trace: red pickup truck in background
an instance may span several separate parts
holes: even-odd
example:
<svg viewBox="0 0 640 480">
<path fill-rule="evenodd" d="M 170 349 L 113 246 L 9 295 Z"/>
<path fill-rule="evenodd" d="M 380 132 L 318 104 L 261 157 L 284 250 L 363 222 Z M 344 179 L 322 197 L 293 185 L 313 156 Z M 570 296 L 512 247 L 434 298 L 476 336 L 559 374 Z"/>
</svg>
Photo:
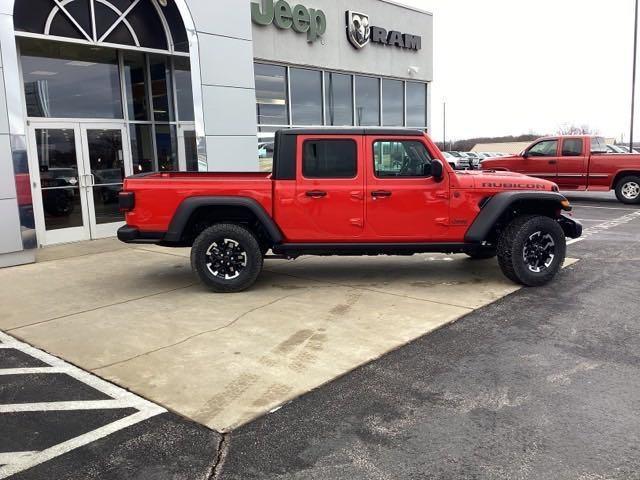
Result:
<svg viewBox="0 0 640 480">
<path fill-rule="evenodd" d="M 559 136 L 538 139 L 519 155 L 483 160 L 480 167 L 484 170 L 511 171 L 555 182 L 562 190 L 593 191 L 607 191 L 614 190 L 619 201 L 626 204 L 640 204 L 640 154 L 608 154 L 604 138 L 595 136 Z"/>
<path fill-rule="evenodd" d="M 132 243 L 149 243 L 177 247 L 192 247 L 191 257 L 192 267 L 203 283 L 216 292 L 236 292 L 246 289 L 256 281 L 268 251 L 282 258 L 295 258 L 301 255 L 409 255 L 422 252 L 465 253 L 473 258 L 490 258 L 497 255 L 502 272 L 511 280 L 529 286 L 543 285 L 553 278 L 564 261 L 566 249 L 565 237 L 578 238 L 583 230 L 579 223 L 561 214 L 571 208 L 554 183 L 507 172 L 454 172 L 429 137 L 417 130 L 350 129 L 292 129 L 276 132 L 273 173 L 152 173 L 126 178 L 120 197 L 120 209 L 126 212 L 126 225 L 117 232 L 121 241 Z"/>
</svg>

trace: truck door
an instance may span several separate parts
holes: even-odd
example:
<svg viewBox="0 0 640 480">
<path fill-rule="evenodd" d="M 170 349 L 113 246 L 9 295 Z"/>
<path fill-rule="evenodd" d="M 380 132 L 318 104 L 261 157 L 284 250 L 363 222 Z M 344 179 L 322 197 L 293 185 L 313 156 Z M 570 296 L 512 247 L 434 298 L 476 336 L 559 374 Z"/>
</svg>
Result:
<svg viewBox="0 0 640 480">
<path fill-rule="evenodd" d="M 366 138 L 366 167 L 367 172 L 366 199 L 366 236 L 368 241 L 401 242 L 428 242 L 446 239 L 448 233 L 449 211 L 449 183 L 448 176 L 438 182 L 431 175 L 431 163 L 435 156 L 431 153 L 424 137 L 398 137 L 394 138 L 370 136 Z"/>
<path fill-rule="evenodd" d="M 364 224 L 364 173 L 362 163 L 362 137 L 358 135 L 324 135 L 314 136 L 298 135 L 297 140 L 296 184 L 294 197 L 289 207 L 280 207 L 278 214 L 278 221 L 289 242 L 323 243 L 356 241 L 363 234 Z"/>
<path fill-rule="evenodd" d="M 555 182 L 557 181 L 557 170 L 559 157 L 558 153 L 559 143 L 558 139 L 546 139 L 533 144 L 525 153 L 521 161 L 517 162 L 512 171 L 539 178 Z"/>
<path fill-rule="evenodd" d="M 578 137 L 574 138 L 562 138 L 561 155 L 558 161 L 558 169 L 557 173 L 558 177 L 557 183 L 564 189 L 579 190 L 585 190 L 587 186 L 587 178 L 589 154 L 588 149 L 583 138 Z"/>
</svg>

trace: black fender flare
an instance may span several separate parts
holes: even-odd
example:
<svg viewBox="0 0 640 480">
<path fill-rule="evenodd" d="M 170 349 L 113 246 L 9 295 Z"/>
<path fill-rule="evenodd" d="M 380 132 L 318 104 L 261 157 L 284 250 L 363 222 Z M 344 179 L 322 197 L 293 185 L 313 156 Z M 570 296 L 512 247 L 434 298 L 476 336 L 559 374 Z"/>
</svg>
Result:
<svg viewBox="0 0 640 480">
<path fill-rule="evenodd" d="M 472 243 L 480 243 L 486 240 L 493 227 L 507 209 L 517 202 L 525 201 L 536 202 L 544 202 L 557 204 L 560 210 L 568 209 L 562 205 L 567 199 L 561 194 L 556 192 L 542 191 L 510 191 L 496 194 L 488 200 L 473 223 L 467 231 L 465 235 L 465 242 Z"/>
<path fill-rule="evenodd" d="M 246 197 L 214 196 L 199 196 L 185 199 L 178 207 L 172 219 L 167 232 L 163 240 L 166 242 L 179 242 L 192 214 L 199 208 L 204 207 L 242 207 L 246 208 L 252 212 L 263 226 L 274 244 L 282 243 L 284 236 L 274 221 L 262 206 L 256 200 Z"/>
</svg>

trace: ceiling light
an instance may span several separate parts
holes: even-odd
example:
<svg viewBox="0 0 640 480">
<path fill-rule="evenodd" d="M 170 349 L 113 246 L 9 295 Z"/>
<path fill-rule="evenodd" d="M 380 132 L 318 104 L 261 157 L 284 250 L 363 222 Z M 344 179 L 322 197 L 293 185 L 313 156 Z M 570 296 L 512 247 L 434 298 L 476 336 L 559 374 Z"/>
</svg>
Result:
<svg viewBox="0 0 640 480">
<path fill-rule="evenodd" d="M 58 74 L 58 72 L 42 71 L 34 71 L 30 73 L 30 75 L 41 76 L 53 76 Z"/>
<path fill-rule="evenodd" d="M 96 65 L 96 63 L 89 62 L 83 61 L 69 61 L 71 62 L 67 62 L 66 65 L 73 66 L 83 67 L 87 67 Z"/>
</svg>

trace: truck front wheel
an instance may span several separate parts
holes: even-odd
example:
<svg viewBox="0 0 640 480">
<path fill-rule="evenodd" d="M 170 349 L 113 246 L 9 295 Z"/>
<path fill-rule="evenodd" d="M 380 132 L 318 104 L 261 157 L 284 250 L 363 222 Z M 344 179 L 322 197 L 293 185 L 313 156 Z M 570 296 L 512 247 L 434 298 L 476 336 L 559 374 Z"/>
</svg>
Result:
<svg viewBox="0 0 640 480">
<path fill-rule="evenodd" d="M 640 177 L 636 176 L 626 176 L 618 181 L 615 187 L 616 198 L 622 203 L 627 204 L 636 204 L 640 203 Z"/>
<path fill-rule="evenodd" d="M 198 236 L 193 245 L 191 253 L 191 263 L 194 271 L 203 284 L 213 291 L 219 293 L 232 293 L 244 291 L 254 284 L 263 268 L 263 257 L 259 243 L 255 236 L 250 231 L 239 225 L 233 224 L 217 224 L 206 229 Z"/>
<path fill-rule="evenodd" d="M 516 283 L 532 287 L 545 285 L 553 279 L 563 265 L 566 254 L 566 239 L 560 224 L 549 217 L 536 215 L 524 215 L 514 219 L 501 234 L 498 243 L 498 258 L 499 264 L 505 276 Z"/>
</svg>

